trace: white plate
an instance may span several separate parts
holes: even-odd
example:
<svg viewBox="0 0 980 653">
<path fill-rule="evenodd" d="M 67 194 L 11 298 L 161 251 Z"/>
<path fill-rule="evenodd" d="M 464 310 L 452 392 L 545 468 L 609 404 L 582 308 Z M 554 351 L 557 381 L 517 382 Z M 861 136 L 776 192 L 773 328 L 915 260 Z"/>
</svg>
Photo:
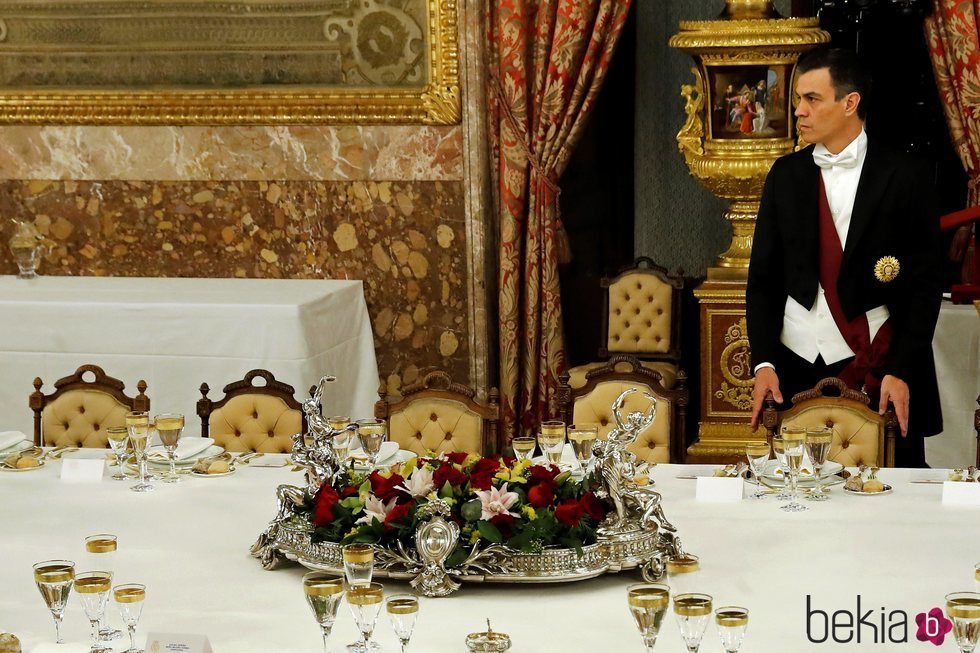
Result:
<svg viewBox="0 0 980 653">
<path fill-rule="evenodd" d="M 224 452 L 224 448 L 217 445 L 212 445 L 194 456 L 182 460 L 178 459 L 175 464 L 178 467 L 191 467 L 201 458 L 215 456 Z M 147 462 L 149 466 L 163 468 L 169 468 L 169 461 L 165 458 L 162 460 L 156 459 L 156 460 L 148 458 Z M 148 454 L 159 452 L 166 456 L 166 452 L 163 448 L 151 447 Z"/>
<path fill-rule="evenodd" d="M 775 473 L 779 468 L 777 459 L 768 461 L 763 469 L 763 478 L 771 483 L 780 484 L 784 483 L 783 475 Z M 843 470 L 843 465 L 829 460 L 824 466 L 821 472 L 821 476 L 824 484 L 828 485 L 837 484 L 832 482 L 834 475 Z M 807 475 L 801 474 L 798 480 L 799 487 L 810 487 L 814 486 L 815 480 L 812 473 Z"/>
<path fill-rule="evenodd" d="M 886 494 L 893 492 L 893 488 L 891 485 L 882 483 L 884 489 L 880 492 L 872 492 L 858 491 L 850 489 L 846 487 L 844 489 L 844 493 L 857 496 L 870 496 Z"/>
<path fill-rule="evenodd" d="M 30 448 L 33 446 L 33 442 L 29 440 L 23 440 L 0 451 L 0 457 L 4 457 Z"/>
<path fill-rule="evenodd" d="M 230 466 L 229 471 L 221 473 L 214 473 L 200 472 L 196 470 L 191 469 L 191 475 L 201 477 L 220 477 L 227 476 L 233 474 L 236 470 L 236 466 Z"/>
<path fill-rule="evenodd" d="M 0 463 L 0 471 L 11 472 L 24 472 L 33 471 L 41 469 L 45 466 L 46 462 L 45 460 L 40 460 L 40 465 L 36 467 L 19 468 L 15 468 L 9 467 L 1 462 Z"/>
</svg>

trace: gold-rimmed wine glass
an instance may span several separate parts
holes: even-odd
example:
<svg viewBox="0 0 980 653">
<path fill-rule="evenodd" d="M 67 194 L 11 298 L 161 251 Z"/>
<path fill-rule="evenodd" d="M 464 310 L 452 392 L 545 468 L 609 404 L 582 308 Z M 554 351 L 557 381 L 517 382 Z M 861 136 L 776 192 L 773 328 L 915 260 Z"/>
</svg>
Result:
<svg viewBox="0 0 980 653">
<path fill-rule="evenodd" d="M 948 616 L 953 622 L 953 633 L 961 653 L 973 653 L 980 638 L 980 593 L 974 592 L 957 592 L 946 595 L 946 611 Z"/>
<path fill-rule="evenodd" d="M 406 653 L 416 622 L 419 610 L 419 601 L 416 596 L 409 594 L 396 594 L 386 599 L 386 608 L 394 631 L 401 645 L 401 653 Z"/>
<path fill-rule="evenodd" d="M 138 483 L 130 488 L 133 492 L 146 492 L 154 490 L 154 486 L 148 482 L 146 471 L 147 459 L 147 449 L 150 427 L 149 415 L 146 411 L 127 413 L 125 420 L 129 436 L 127 441 L 132 448 L 137 462 L 139 477 Z"/>
<path fill-rule="evenodd" d="M 980 563 L 977 563 L 974 568 L 974 572 L 975 588 L 978 593 L 980 593 Z"/>
<path fill-rule="evenodd" d="M 566 426 L 564 422 L 555 420 L 545 421 L 541 423 L 538 438 L 538 444 L 546 458 L 547 462 L 552 465 L 558 466 L 560 462 L 565 442 L 566 432 Z"/>
<path fill-rule="evenodd" d="M 303 580 L 304 594 L 317 622 L 320 627 L 324 649 L 324 653 L 328 653 L 328 640 L 335 622 L 339 605 L 344 594 L 344 579 L 324 572 L 314 571 L 304 575 Z"/>
<path fill-rule="evenodd" d="M 144 653 L 142 649 L 137 648 L 135 642 L 135 635 L 136 627 L 140 619 L 145 598 L 145 586 L 141 584 L 127 584 L 113 587 L 113 597 L 120 615 L 128 630 L 130 641 L 130 647 L 123 653 Z"/>
<path fill-rule="evenodd" d="M 699 649 L 706 627 L 712 613 L 712 597 L 706 594 L 696 593 L 685 593 L 674 596 L 674 611 L 680 632 L 689 653 L 696 653 Z"/>
<path fill-rule="evenodd" d="M 85 568 L 108 573 L 111 581 L 114 574 L 116 553 L 118 546 L 118 539 L 116 535 L 103 533 L 89 536 L 85 538 Z M 99 635 L 100 641 L 111 641 L 121 637 L 121 631 L 106 626 L 104 611 L 99 626 Z"/>
<path fill-rule="evenodd" d="M 120 427 L 110 427 L 106 428 L 107 439 L 111 450 L 115 457 L 117 470 L 115 474 L 110 477 L 114 480 L 124 481 L 128 479 L 123 470 L 123 463 L 126 456 L 126 452 L 128 437 L 128 430 L 125 425 Z"/>
<path fill-rule="evenodd" d="M 698 556 L 687 553 L 681 553 L 668 558 L 665 564 L 665 570 L 669 584 L 675 596 L 693 591 L 700 576 L 700 562 Z"/>
<path fill-rule="evenodd" d="M 787 501 L 791 499 L 791 495 L 788 490 L 790 484 L 789 477 L 789 470 L 786 459 L 784 443 L 781 435 L 774 435 L 772 439 L 772 451 L 777 463 L 777 465 L 782 474 L 783 487 L 775 497 L 778 501 Z"/>
<path fill-rule="evenodd" d="M 822 484 L 821 472 L 826 463 L 831 447 L 833 439 L 833 432 L 828 426 L 807 428 L 805 438 L 805 444 L 807 453 L 814 467 L 814 490 L 808 494 L 807 499 L 814 501 L 824 501 L 829 499 L 829 489 Z"/>
<path fill-rule="evenodd" d="M 568 427 L 568 439 L 571 445 L 576 458 L 580 465 L 583 471 L 587 473 L 593 460 L 593 447 L 598 438 L 598 424 L 577 424 Z"/>
<path fill-rule="evenodd" d="M 67 601 L 74 583 L 75 573 L 75 566 L 73 562 L 65 560 L 50 560 L 35 564 L 33 568 L 35 581 L 39 591 L 55 622 L 56 634 L 56 643 L 60 644 L 64 643 L 61 633 L 61 626 Z"/>
<path fill-rule="evenodd" d="M 374 561 L 374 549 L 372 545 L 364 543 L 353 543 L 342 546 L 342 555 L 346 580 L 349 586 L 369 585 L 372 581 Z"/>
<path fill-rule="evenodd" d="M 518 461 L 529 461 L 532 459 L 536 444 L 535 438 L 528 436 L 520 436 L 512 438 L 512 447 Z"/>
<path fill-rule="evenodd" d="M 751 496 L 755 499 L 761 499 L 767 494 L 762 489 L 762 483 L 761 479 L 765 470 L 765 466 L 770 457 L 770 446 L 767 440 L 748 442 L 745 447 L 746 453 L 746 457 L 753 476 L 760 487 L 760 490 Z"/>
<path fill-rule="evenodd" d="M 101 637 L 100 628 L 104 618 L 105 609 L 111 585 L 111 573 L 104 571 L 87 571 L 75 575 L 74 588 L 82 603 L 85 614 L 90 623 L 92 634 L 92 646 L 89 653 L 110 653 L 112 649 L 100 645 Z"/>
<path fill-rule="evenodd" d="M 786 427 L 781 434 L 786 462 L 789 472 L 790 491 L 791 499 L 789 503 L 783 505 L 780 509 L 787 512 L 801 512 L 809 509 L 798 501 L 798 480 L 805 451 L 805 444 L 806 432 L 804 428 Z"/>
<path fill-rule="evenodd" d="M 161 442 L 168 455 L 169 472 L 162 480 L 167 483 L 177 483 L 182 481 L 181 477 L 176 473 L 176 454 L 178 443 L 184 427 L 184 415 L 173 413 L 156 414 L 154 421 L 156 431 Z"/>
<path fill-rule="evenodd" d="M 347 592 L 348 604 L 363 639 L 358 643 L 357 650 L 364 651 L 372 651 L 371 639 L 383 602 L 383 585 L 376 583 L 371 583 L 366 585 L 360 585 L 349 588 Z"/>
<path fill-rule="evenodd" d="M 345 430 L 350 424 L 350 420 L 349 416 L 335 416 L 328 418 L 328 424 L 332 430 L 340 432 L 332 439 L 332 447 L 335 455 L 338 461 L 341 465 L 346 465 L 349 455 L 350 446 L 353 435 L 350 430 Z"/>
<path fill-rule="evenodd" d="M 384 421 L 375 419 L 366 419 L 356 421 L 358 436 L 362 449 L 369 459 L 370 471 L 374 471 L 377 464 L 377 459 L 382 445 L 386 439 L 387 433 L 386 425 Z"/>
<path fill-rule="evenodd" d="M 647 653 L 651 653 L 655 645 L 670 598 L 670 589 L 667 585 L 656 583 L 631 584 L 627 589 L 629 608 L 642 638 Z"/>
<path fill-rule="evenodd" d="M 718 608 L 715 612 L 715 620 L 720 638 L 726 653 L 737 653 L 741 647 L 747 629 L 749 612 L 746 608 L 735 606 L 725 606 Z"/>
</svg>

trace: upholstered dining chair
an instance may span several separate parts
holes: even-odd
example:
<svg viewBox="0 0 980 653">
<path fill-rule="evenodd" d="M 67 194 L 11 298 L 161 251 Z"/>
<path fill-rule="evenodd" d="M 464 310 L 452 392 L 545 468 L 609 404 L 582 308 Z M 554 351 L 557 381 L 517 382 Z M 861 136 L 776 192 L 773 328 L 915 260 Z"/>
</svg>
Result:
<svg viewBox="0 0 980 653">
<path fill-rule="evenodd" d="M 599 285 L 606 290 L 604 299 L 605 319 L 603 323 L 602 343 L 598 352 L 599 361 L 571 368 L 568 373 L 571 388 L 583 388 L 587 373 L 605 365 L 610 355 L 627 354 L 635 357 L 644 366 L 660 373 L 662 385 L 667 389 L 672 388 L 676 382 L 680 357 L 680 305 L 683 282 L 679 277 L 670 275 L 665 268 L 657 265 L 648 256 L 636 259 L 631 267 L 625 268 L 615 278 L 602 278 Z"/>
<path fill-rule="evenodd" d="M 392 400 L 386 392 L 384 384 L 379 392 L 380 399 L 375 406 L 375 417 L 387 421 L 390 440 L 397 443 L 400 448 L 421 455 L 431 452 L 437 453 L 459 451 L 487 455 L 496 450 L 499 415 L 498 390 L 491 387 L 486 403 L 477 400 L 475 389 L 452 381 L 450 375 L 443 371 L 431 371 L 418 382 L 403 389 L 400 398 Z"/>
<path fill-rule="evenodd" d="M 202 397 L 197 403 L 197 413 L 201 420 L 202 437 L 212 437 L 216 444 L 231 452 L 287 453 L 292 451 L 292 435 L 306 431 L 306 422 L 301 405 L 294 397 L 295 392 L 292 386 L 276 380 L 272 373 L 263 369 L 252 369 L 242 379 L 228 384 L 223 388 L 224 398 L 214 402 L 207 396 L 210 389 L 207 383 L 202 383 L 200 390 Z M 256 379 L 261 379 L 264 383 L 256 384 Z"/>
<path fill-rule="evenodd" d="M 636 455 L 637 462 L 664 463 L 671 462 L 682 463 L 685 458 L 685 445 L 684 426 L 689 398 L 685 372 L 678 371 L 674 387 L 669 389 L 664 386 L 660 372 L 646 367 L 633 356 L 622 354 L 611 357 L 606 365 L 591 370 L 587 373 L 584 385 L 577 388 L 571 386 L 569 372 L 561 374 L 558 392 L 561 419 L 568 425 L 593 423 L 598 425 L 600 438 L 604 439 L 616 425 L 611 406 L 622 392 L 630 388 L 650 392 L 657 400 L 656 416 L 653 422 L 628 449 Z M 623 409 L 624 413 L 646 410 L 649 402 L 640 392 L 628 395 Z"/>
<path fill-rule="evenodd" d="M 844 382 L 835 377 L 820 380 L 813 389 L 804 391 L 793 396 L 791 402 L 792 406 L 781 413 L 777 411 L 771 395 L 766 400 L 763 416 L 763 422 L 769 441 L 784 426 L 808 427 L 827 426 L 833 430 L 833 440 L 828 459 L 849 467 L 864 465 L 883 467 L 894 467 L 895 439 L 899 427 L 894 411 L 889 410 L 883 416 L 869 407 L 870 399 L 866 394 L 848 388 Z M 828 389 L 834 394 L 828 395 Z"/>
<path fill-rule="evenodd" d="M 138 396 L 130 397 L 124 393 L 125 385 L 121 380 L 109 376 L 98 365 L 86 364 L 78 367 L 74 374 L 57 380 L 54 385 L 54 392 L 47 395 L 42 392 L 43 381 L 39 376 L 33 380 L 34 391 L 29 397 L 29 405 L 34 414 L 34 444 L 49 446 L 70 446 L 103 448 L 108 445 L 106 428 L 125 425 L 125 415 L 131 411 L 149 411 L 150 401 L 145 392 L 147 385 L 143 379 L 137 383 Z"/>
</svg>

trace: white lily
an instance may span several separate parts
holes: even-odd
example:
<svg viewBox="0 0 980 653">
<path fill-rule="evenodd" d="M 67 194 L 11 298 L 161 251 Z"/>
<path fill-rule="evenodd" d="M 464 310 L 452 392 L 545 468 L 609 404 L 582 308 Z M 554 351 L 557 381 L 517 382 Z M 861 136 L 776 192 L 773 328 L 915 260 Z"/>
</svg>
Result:
<svg viewBox="0 0 980 653">
<path fill-rule="evenodd" d="M 374 494 L 369 494 L 366 499 L 364 506 L 364 515 L 355 522 L 357 524 L 363 523 L 370 524 L 375 517 L 379 522 L 384 523 L 386 516 L 394 507 L 396 503 L 396 499 L 391 499 L 386 505 L 378 498 Z"/>
<path fill-rule="evenodd" d="M 424 467 L 417 469 L 397 488 L 407 493 L 413 497 L 424 497 L 434 490 L 434 486 L 433 475 L 432 471 Z"/>
<path fill-rule="evenodd" d="M 507 483 L 504 483 L 500 488 L 492 487 L 488 490 L 477 491 L 476 496 L 480 499 L 482 508 L 481 519 L 488 520 L 499 514 L 508 514 L 514 517 L 519 517 L 519 515 L 508 510 L 520 499 L 517 493 L 508 491 Z"/>
</svg>

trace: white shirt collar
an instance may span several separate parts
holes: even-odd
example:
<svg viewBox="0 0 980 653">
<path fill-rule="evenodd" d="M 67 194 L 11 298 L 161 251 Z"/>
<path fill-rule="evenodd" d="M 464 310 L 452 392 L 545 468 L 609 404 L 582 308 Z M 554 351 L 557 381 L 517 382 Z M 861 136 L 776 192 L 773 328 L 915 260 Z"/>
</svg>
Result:
<svg viewBox="0 0 980 653">
<path fill-rule="evenodd" d="M 865 130 L 862 126 L 860 133 L 838 154 L 833 154 L 821 143 L 816 144 L 813 153 L 814 159 L 821 158 L 828 161 L 832 161 L 837 158 L 854 158 L 857 162 L 857 167 L 860 168 L 866 154 L 868 142 L 868 138 Z"/>
</svg>

